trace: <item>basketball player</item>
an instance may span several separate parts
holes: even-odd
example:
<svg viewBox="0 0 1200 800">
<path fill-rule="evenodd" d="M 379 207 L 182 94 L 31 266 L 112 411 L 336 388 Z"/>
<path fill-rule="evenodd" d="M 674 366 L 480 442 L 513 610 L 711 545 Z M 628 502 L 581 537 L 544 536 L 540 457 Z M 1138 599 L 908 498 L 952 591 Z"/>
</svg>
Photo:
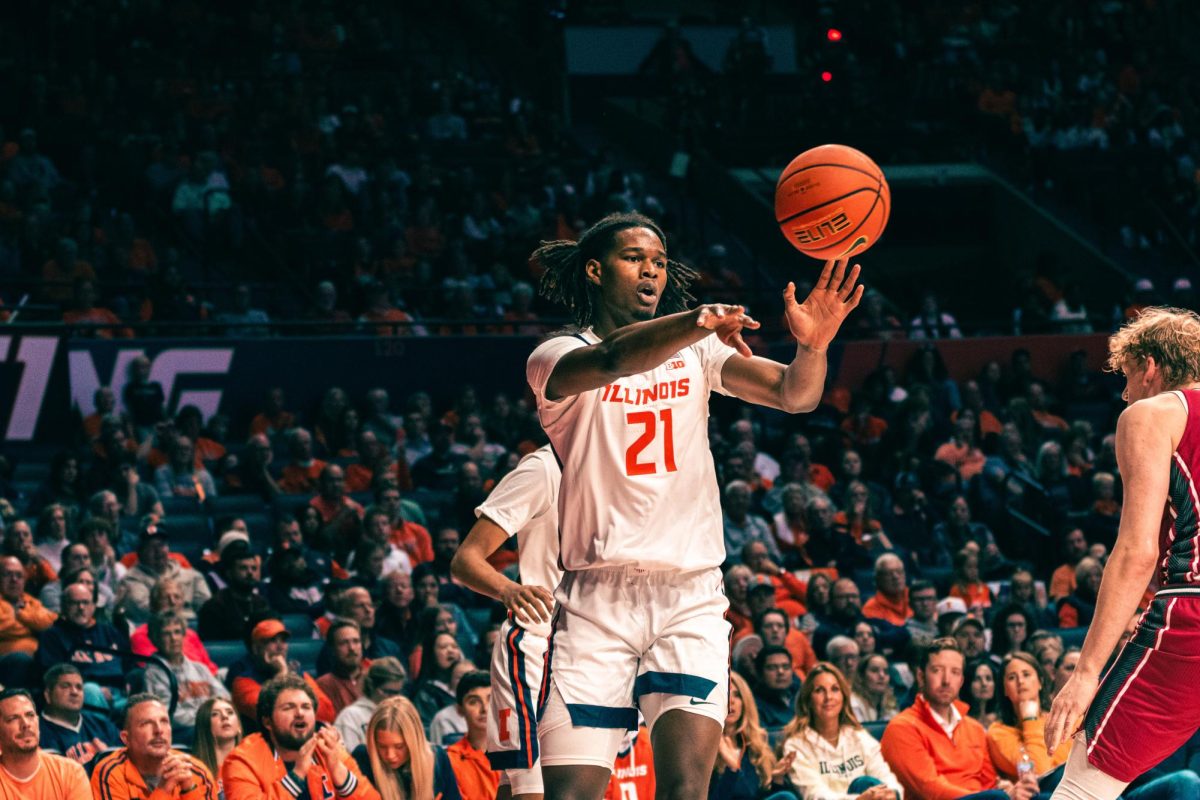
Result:
<svg viewBox="0 0 1200 800">
<path fill-rule="evenodd" d="M 709 392 L 716 391 L 791 413 L 815 409 L 823 392 L 827 346 L 862 295 L 857 266 L 848 271 L 846 260 L 827 262 L 811 295 L 800 305 L 791 283 L 784 292 L 785 315 L 798 349 L 788 366 L 752 355 L 740 331 L 759 326 L 740 306 L 706 305 L 686 311 L 693 271 L 667 258 L 665 236 L 655 222 L 638 214 L 618 214 L 602 218 L 575 242 L 547 242 L 533 255 L 545 269 L 542 293 L 569 308 L 581 330 L 544 341 L 529 357 L 526 375 L 537 400 L 539 417 L 563 469 L 559 497 L 560 563 L 566 571 L 555 595 L 557 606 L 548 657 L 550 676 L 539 726 L 546 798 L 602 798 L 619 744 L 641 709 L 650 727 L 659 798 L 703 798 L 714 763 L 727 705 L 729 631 L 719 568 L 725 557 L 717 482 L 707 437 Z"/>
<path fill-rule="evenodd" d="M 1116 798 L 1129 783 L 1180 747 L 1200 727 L 1200 695 L 1195 688 L 1196 663 L 1200 663 L 1200 493 L 1195 476 L 1200 470 L 1200 317 L 1190 311 L 1152 307 L 1121 328 L 1109 341 L 1108 368 L 1124 373 L 1126 408 L 1117 420 L 1116 453 L 1124 487 L 1124 502 L 1118 536 L 1099 591 L 1096 612 L 1075 671 L 1054 701 L 1045 730 L 1050 752 L 1082 723 L 1055 798 Z M 1109 672 L 1099 681 L 1102 670 L 1152 578 L 1160 587 Z"/>
<path fill-rule="evenodd" d="M 518 466 L 497 484 L 485 502 L 475 510 L 478 518 L 450 565 L 454 576 L 469 588 L 503 603 L 510 612 L 494 648 L 491 665 L 492 689 L 488 725 L 487 755 L 492 768 L 503 772 L 498 800 L 512 797 L 533 800 L 543 795 L 538 743 L 537 712 L 543 689 L 544 663 L 553 605 L 552 591 L 559 584 L 557 498 L 561 471 L 548 445 L 524 457 Z M 520 585 L 493 568 L 486 560 L 514 534 L 517 538 Z"/>
</svg>

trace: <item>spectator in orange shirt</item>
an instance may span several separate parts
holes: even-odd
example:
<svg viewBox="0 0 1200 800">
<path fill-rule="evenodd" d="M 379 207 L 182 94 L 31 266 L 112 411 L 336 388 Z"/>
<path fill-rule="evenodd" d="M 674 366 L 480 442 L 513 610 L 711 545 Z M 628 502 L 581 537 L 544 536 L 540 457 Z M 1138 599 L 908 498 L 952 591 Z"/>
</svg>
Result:
<svg viewBox="0 0 1200 800">
<path fill-rule="evenodd" d="M 34 597 L 26 592 L 25 566 L 14 556 L 5 556 L 0 559 L 0 683 L 8 687 L 32 687 L 41 681 L 32 659 L 38 648 L 38 635 L 52 626 L 58 616 L 47 609 Z"/>
<path fill-rule="evenodd" d="M 279 482 L 279 487 L 285 494 L 309 494 L 316 490 L 318 479 L 326 465 L 324 461 L 313 457 L 313 435 L 303 428 L 296 427 L 288 431 L 288 444 L 291 462 L 283 468 Z"/>
<path fill-rule="evenodd" d="M 973 477 L 982 471 L 986 457 L 976 443 L 977 420 L 973 412 L 964 408 L 955 422 L 952 439 L 938 447 L 934 454 L 934 458 L 951 466 L 957 471 L 964 485 Z"/>
<path fill-rule="evenodd" d="M 954 555 L 953 580 L 948 596 L 961 598 L 971 612 L 980 616 L 991 606 L 992 599 L 990 590 L 980 577 L 980 560 L 978 546 L 967 546 Z"/>
<path fill-rule="evenodd" d="M 422 326 L 415 324 L 412 317 L 392 304 L 385 285 L 375 281 L 366 288 L 366 297 L 365 308 L 358 321 L 366 324 L 365 330 L 378 336 L 398 336 L 425 335 L 426 332 Z"/>
<path fill-rule="evenodd" d="M 82 425 L 84 434 L 89 443 L 94 442 L 99 439 L 104 418 L 114 413 L 116 406 L 116 395 L 110 386 L 102 386 L 94 392 L 93 399 L 95 411 L 84 418 Z"/>
<path fill-rule="evenodd" d="M 91 279 L 79 278 L 74 282 L 72 308 L 64 312 L 62 317 L 64 324 L 82 326 L 72 331 L 75 336 L 92 336 L 105 339 L 118 338 L 129 338 L 133 335 L 130 329 L 123 326 L 120 318 L 108 308 L 96 305 L 97 295 L 95 284 Z M 90 327 L 100 325 L 107 327 Z"/>
<path fill-rule="evenodd" d="M 864 616 L 872 618 L 882 619 L 894 625 L 903 626 L 913 614 L 908 598 L 908 589 L 906 585 L 906 574 L 903 562 L 899 557 L 891 553 L 885 553 L 876 559 L 874 571 L 876 594 L 864 603 L 862 610 Z"/>
<path fill-rule="evenodd" d="M 53 303 L 64 303 L 71 299 L 73 283 L 81 280 L 96 281 L 96 272 L 89 262 L 78 259 L 78 246 L 74 240 L 68 237 L 63 237 L 58 241 L 54 259 L 46 262 L 42 267 L 43 295 L 46 300 Z"/>
<path fill-rule="evenodd" d="M 341 467 L 335 464 L 327 464 L 321 471 L 319 481 L 319 493 L 308 502 L 320 514 L 322 522 L 320 541 L 336 543 L 342 550 L 347 549 L 352 542 L 356 542 L 361 531 L 361 523 L 364 512 L 363 506 L 346 495 L 344 473 Z"/>
<path fill-rule="evenodd" d="M 1048 592 L 1051 600 L 1057 601 L 1071 594 L 1076 589 L 1076 568 L 1082 559 L 1088 554 L 1089 544 L 1082 529 L 1077 527 L 1067 530 L 1062 539 L 1065 558 L 1065 562 L 1054 570 Z"/>
<path fill-rule="evenodd" d="M 742 562 L 753 574 L 770 583 L 774 589 L 774 605 L 786 612 L 790 619 L 801 617 L 806 611 L 804 603 L 807 588 L 806 584 L 771 560 L 766 545 L 758 541 L 751 541 L 744 546 L 742 552 Z"/>
<path fill-rule="evenodd" d="M 964 382 L 961 394 L 962 400 L 962 409 L 951 412 L 951 422 L 956 421 L 963 412 L 969 410 L 975 414 L 978 422 L 978 431 L 981 439 L 986 442 L 988 436 L 998 436 L 1002 431 L 1003 426 L 998 417 L 985 407 L 983 395 L 979 382 L 975 380 L 969 380 Z"/>
<path fill-rule="evenodd" d="M 264 434 L 270 438 L 279 435 L 292 428 L 295 424 L 295 415 L 284 408 L 285 402 L 284 390 L 280 387 L 273 387 L 268 391 L 265 409 L 252 419 L 250 426 L 250 435 Z"/>
<path fill-rule="evenodd" d="M 40 723 L 31 695 L 23 689 L 9 689 L 0 694 L 0 797 L 30 800 L 91 800 L 92 794 L 89 788 L 87 775 L 80 763 L 39 749 Z"/>
<path fill-rule="evenodd" d="M 256 624 L 250 633 L 249 654 L 230 666 L 225 681 L 232 694 L 235 706 L 247 727 L 257 727 L 259 698 L 265 686 L 274 679 L 292 680 L 299 678 L 312 690 L 313 704 L 317 719 L 332 725 L 336 716 L 332 703 L 309 674 L 296 675 L 288 659 L 288 644 L 290 633 L 279 619 L 269 618 Z"/>
<path fill-rule="evenodd" d="M 1063 418 L 1049 411 L 1047 394 L 1043 385 L 1036 381 L 1030 384 L 1028 391 L 1029 407 L 1033 417 L 1042 428 L 1049 432 L 1066 431 L 1069 426 Z"/>
<path fill-rule="evenodd" d="M 1096 610 L 1096 598 L 1103 574 L 1104 567 L 1101 561 L 1089 556 L 1080 560 L 1075 570 L 1076 586 L 1072 592 L 1058 601 L 1058 613 L 1059 627 L 1064 628 L 1086 627 L 1090 625 Z"/>
<path fill-rule="evenodd" d="M 447 750 L 458 785 L 462 800 L 494 800 L 499 786 L 500 773 L 491 769 L 485 751 L 487 736 L 488 713 L 491 695 L 491 681 L 489 672 L 476 670 L 467 674 L 460 679 L 455 691 L 456 707 L 467 723 L 467 734 Z"/>
<path fill-rule="evenodd" d="M 646 725 L 640 725 L 636 731 L 628 731 L 619 748 L 612 770 L 609 783 L 604 796 L 604 800 L 655 800 L 656 784 L 650 733 Z"/>
<path fill-rule="evenodd" d="M 733 628 L 731 641 L 736 642 L 743 637 L 753 633 L 752 613 L 748 601 L 748 590 L 755 580 L 753 573 L 744 564 L 738 564 L 728 568 L 724 574 L 724 590 L 729 602 L 727 618 Z M 773 598 L 773 588 L 771 594 Z"/>
</svg>

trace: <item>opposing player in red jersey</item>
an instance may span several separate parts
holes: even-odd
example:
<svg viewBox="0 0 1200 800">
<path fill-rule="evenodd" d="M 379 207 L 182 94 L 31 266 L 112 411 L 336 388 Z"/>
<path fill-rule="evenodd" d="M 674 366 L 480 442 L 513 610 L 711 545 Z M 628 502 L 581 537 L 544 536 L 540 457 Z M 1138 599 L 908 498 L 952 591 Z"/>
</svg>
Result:
<svg viewBox="0 0 1200 800">
<path fill-rule="evenodd" d="M 1096 610 L 1075 672 L 1056 697 L 1046 727 L 1047 747 L 1052 751 L 1083 722 L 1054 798 L 1117 798 L 1130 782 L 1179 748 L 1200 727 L 1200 695 L 1195 688 L 1196 663 L 1200 662 L 1200 458 L 1200 315 L 1179 309 L 1150 308 L 1122 328 L 1110 338 L 1108 366 L 1127 378 L 1123 397 L 1129 405 L 1117 420 L 1116 453 L 1124 487 L 1124 503 L 1118 536 L 1099 591 Z M 1101 672 L 1151 581 L 1158 589 L 1131 637 L 1102 681 Z"/>
<path fill-rule="evenodd" d="M 753 356 L 740 331 L 759 326 L 737 305 L 703 305 L 688 311 L 688 285 L 696 273 L 667 257 L 666 236 L 655 222 L 635 213 L 604 217 L 574 242 L 547 242 L 533 255 L 545 269 L 543 293 L 569 307 L 580 331 L 550 338 L 532 352 L 526 374 L 537 400 L 539 417 L 562 467 L 559 501 L 559 561 L 565 572 L 555 596 L 557 608 L 539 724 L 545 796 L 549 800 L 602 798 L 621 739 L 641 709 L 651 732 L 658 798 L 705 797 L 727 709 L 729 633 L 720 570 L 725 554 L 717 480 L 707 436 L 709 396 L 713 391 L 791 413 L 815 409 L 824 391 L 827 346 L 862 295 L 858 268 L 843 260 L 827 262 L 811 294 L 800 304 L 790 283 L 784 293 L 784 315 L 797 347 L 789 365 Z"/>
</svg>

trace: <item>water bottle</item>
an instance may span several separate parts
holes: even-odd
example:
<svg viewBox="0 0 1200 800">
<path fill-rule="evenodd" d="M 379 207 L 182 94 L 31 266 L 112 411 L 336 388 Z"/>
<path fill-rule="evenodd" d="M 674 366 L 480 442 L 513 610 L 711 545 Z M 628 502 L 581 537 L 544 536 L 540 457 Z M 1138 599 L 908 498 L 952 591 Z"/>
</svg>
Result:
<svg viewBox="0 0 1200 800">
<path fill-rule="evenodd" d="M 1020 748 L 1020 753 L 1016 768 L 1018 783 L 1027 775 L 1032 775 L 1034 771 L 1034 764 L 1023 744 Z"/>
</svg>

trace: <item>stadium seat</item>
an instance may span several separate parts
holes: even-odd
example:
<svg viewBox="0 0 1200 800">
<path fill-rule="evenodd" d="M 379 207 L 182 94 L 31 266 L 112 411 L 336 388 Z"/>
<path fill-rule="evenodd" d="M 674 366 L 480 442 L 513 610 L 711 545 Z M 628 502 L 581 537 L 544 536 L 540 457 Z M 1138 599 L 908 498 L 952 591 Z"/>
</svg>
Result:
<svg viewBox="0 0 1200 800">
<path fill-rule="evenodd" d="M 886 721 L 872 721 L 862 723 L 865 730 L 877 740 L 881 740 L 883 734 L 888 724 Z"/>
<path fill-rule="evenodd" d="M 270 507 L 259 495 L 249 495 L 234 495 L 211 498 L 208 502 L 208 512 L 215 519 L 227 516 L 242 516 L 249 513 L 263 513 Z"/>
<path fill-rule="evenodd" d="M 1069 628 L 1062 628 L 1050 629 L 1049 632 L 1060 636 L 1066 648 L 1076 647 L 1081 648 L 1089 627 L 1085 627 Z"/>
<path fill-rule="evenodd" d="M 246 654 L 246 649 L 243 641 L 233 640 L 222 641 L 218 639 L 204 643 L 212 661 L 220 667 L 227 667 Z"/>
<path fill-rule="evenodd" d="M 305 614 L 285 614 L 281 616 L 281 620 L 291 635 L 293 642 L 297 640 L 305 640 L 313 637 L 314 626 L 312 618 Z"/>
<path fill-rule="evenodd" d="M 12 477 L 13 481 L 30 482 L 34 483 L 35 485 L 39 484 L 48 478 L 50 473 L 50 464 L 47 462 L 35 461 L 23 461 L 15 466 Z"/>
<path fill-rule="evenodd" d="M 274 518 L 270 513 L 264 512 L 243 513 L 240 516 L 247 526 L 252 544 L 264 550 L 274 544 Z"/>
<path fill-rule="evenodd" d="M 288 655 L 289 660 L 296 660 L 300 665 L 301 671 L 315 674 L 317 659 L 324 642 L 319 639 L 292 639 L 289 644 Z"/>
<path fill-rule="evenodd" d="M 160 497 L 166 517 L 170 519 L 180 515 L 196 515 L 205 513 L 205 507 L 194 498 L 180 497 L 166 497 Z"/>
<path fill-rule="evenodd" d="M 289 515 L 294 515 L 307 504 L 311 498 L 307 495 L 279 495 L 274 502 L 277 517 Z"/>
</svg>

